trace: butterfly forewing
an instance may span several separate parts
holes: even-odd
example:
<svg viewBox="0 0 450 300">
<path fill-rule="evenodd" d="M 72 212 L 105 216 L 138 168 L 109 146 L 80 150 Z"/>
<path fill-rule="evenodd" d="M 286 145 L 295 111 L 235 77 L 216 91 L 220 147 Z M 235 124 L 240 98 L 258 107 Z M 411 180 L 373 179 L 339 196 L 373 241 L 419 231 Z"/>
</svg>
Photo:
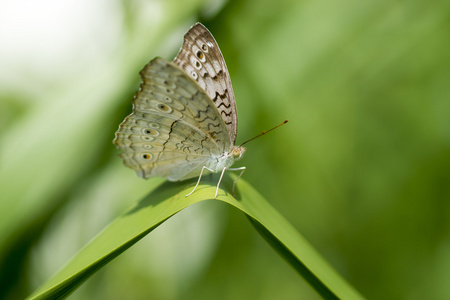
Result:
<svg viewBox="0 0 450 300">
<path fill-rule="evenodd" d="M 226 126 L 228 132 L 230 144 L 235 145 L 237 130 L 237 116 L 235 100 L 230 77 L 223 57 L 215 40 L 209 31 L 201 24 L 197 23 L 184 35 L 184 42 L 179 52 L 173 62 L 182 68 L 191 78 L 195 80 L 211 99 L 219 112 Z"/>
<path fill-rule="evenodd" d="M 218 110 L 205 92 L 182 70 L 175 65 L 160 58 L 154 58 L 141 72 L 143 82 L 133 101 L 133 113 L 127 117 L 119 127 L 114 142 L 123 152 L 121 156 L 127 166 L 135 170 L 139 176 L 146 178 L 154 176 L 166 177 L 170 180 L 178 180 L 197 176 L 201 168 L 222 154 L 228 151 L 230 144 L 226 126 Z"/>
</svg>

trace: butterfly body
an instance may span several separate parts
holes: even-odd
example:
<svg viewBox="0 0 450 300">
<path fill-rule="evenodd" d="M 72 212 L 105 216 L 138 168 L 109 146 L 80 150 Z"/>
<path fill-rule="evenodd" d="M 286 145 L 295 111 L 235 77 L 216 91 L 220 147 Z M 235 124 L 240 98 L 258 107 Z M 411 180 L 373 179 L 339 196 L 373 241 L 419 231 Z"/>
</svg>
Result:
<svg viewBox="0 0 450 300">
<path fill-rule="evenodd" d="M 140 177 L 147 178 L 156 176 L 165 177 L 172 182 L 199 176 L 199 182 L 203 172 L 222 172 L 216 192 L 216 197 L 221 178 L 226 169 L 235 170 L 230 168 L 235 161 L 241 158 L 246 149 L 241 146 L 235 146 L 237 127 L 237 112 L 231 82 L 223 57 L 213 37 L 203 25 L 197 23 L 186 33 L 183 45 L 173 63 L 157 57 L 150 62 L 141 72 L 142 83 L 133 100 L 133 111 L 120 125 L 113 143 L 123 151 L 120 155 L 125 165 L 135 170 Z"/>
</svg>

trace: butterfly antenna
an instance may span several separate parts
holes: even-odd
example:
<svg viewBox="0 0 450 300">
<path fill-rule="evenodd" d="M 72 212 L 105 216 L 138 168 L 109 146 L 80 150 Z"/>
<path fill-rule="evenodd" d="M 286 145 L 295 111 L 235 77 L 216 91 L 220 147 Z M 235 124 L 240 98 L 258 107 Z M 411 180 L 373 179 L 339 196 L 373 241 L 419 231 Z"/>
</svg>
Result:
<svg viewBox="0 0 450 300">
<path fill-rule="evenodd" d="M 258 135 L 248 140 L 241 144 L 241 146 L 242 146 L 247 143 L 263 135 L 264 135 L 269 132 L 285 124 L 290 120 L 287 119 L 280 124 L 266 131 L 264 131 Z"/>
</svg>

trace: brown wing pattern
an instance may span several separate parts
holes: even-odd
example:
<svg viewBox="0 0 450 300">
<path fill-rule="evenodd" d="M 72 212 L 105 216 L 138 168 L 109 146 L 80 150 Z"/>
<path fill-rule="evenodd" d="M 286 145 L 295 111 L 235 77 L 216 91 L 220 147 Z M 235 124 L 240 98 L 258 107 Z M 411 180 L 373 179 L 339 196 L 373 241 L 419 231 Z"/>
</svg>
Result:
<svg viewBox="0 0 450 300">
<path fill-rule="evenodd" d="M 202 24 L 197 23 L 184 35 L 184 42 L 179 52 L 173 62 L 183 69 L 188 75 L 196 81 L 199 85 L 213 101 L 224 121 L 229 135 L 230 144 L 234 145 L 237 133 L 237 114 L 235 100 L 230 77 L 224 59 L 218 46 L 215 40 L 209 31 L 202 25 Z"/>
</svg>

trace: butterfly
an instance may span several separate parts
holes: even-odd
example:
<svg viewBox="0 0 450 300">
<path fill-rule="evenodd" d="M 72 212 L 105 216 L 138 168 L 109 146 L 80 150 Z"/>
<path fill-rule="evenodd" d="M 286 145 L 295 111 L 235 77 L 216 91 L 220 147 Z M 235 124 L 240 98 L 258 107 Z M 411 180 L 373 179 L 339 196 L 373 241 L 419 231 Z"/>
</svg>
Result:
<svg viewBox="0 0 450 300">
<path fill-rule="evenodd" d="M 143 81 L 133 100 L 133 111 L 119 126 L 113 142 L 122 152 L 120 155 L 125 165 L 136 171 L 141 178 L 165 177 L 170 181 L 178 181 L 199 176 L 194 188 L 187 196 L 191 195 L 196 189 L 204 172 L 221 173 L 214 198 L 217 198 L 220 183 L 226 170 L 241 172 L 233 184 L 233 195 L 236 182 L 243 174 L 245 167 L 230 168 L 236 160 L 241 159 L 246 150 L 242 145 L 236 147 L 235 143 L 237 132 L 237 115 L 235 99 L 228 70 L 218 45 L 210 32 L 201 23 L 195 23 L 184 36 L 184 43 L 172 63 L 156 56 L 140 73 Z"/>
</svg>

